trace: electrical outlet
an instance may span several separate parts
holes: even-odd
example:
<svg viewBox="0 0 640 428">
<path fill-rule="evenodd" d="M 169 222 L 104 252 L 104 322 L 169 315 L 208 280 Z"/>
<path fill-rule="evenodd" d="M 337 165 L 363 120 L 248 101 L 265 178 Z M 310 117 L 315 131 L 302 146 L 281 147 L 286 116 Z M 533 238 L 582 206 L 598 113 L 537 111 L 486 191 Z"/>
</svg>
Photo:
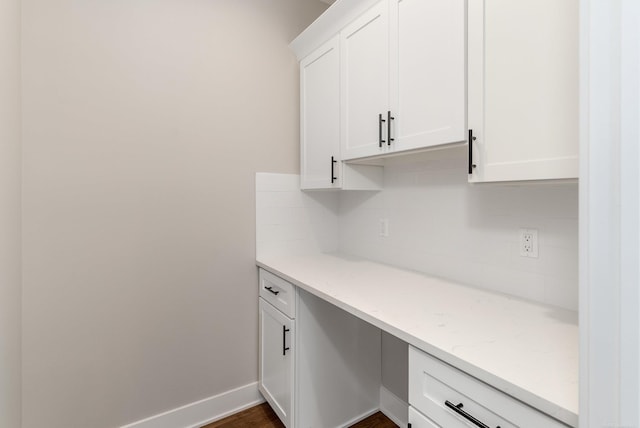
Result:
<svg viewBox="0 0 640 428">
<path fill-rule="evenodd" d="M 520 235 L 519 245 L 520 249 L 520 255 L 524 257 L 538 258 L 538 229 L 520 229 L 519 233 Z"/>
<path fill-rule="evenodd" d="M 379 236 L 382 237 L 388 237 L 389 235 L 389 223 L 388 219 L 380 219 L 379 222 Z"/>
</svg>

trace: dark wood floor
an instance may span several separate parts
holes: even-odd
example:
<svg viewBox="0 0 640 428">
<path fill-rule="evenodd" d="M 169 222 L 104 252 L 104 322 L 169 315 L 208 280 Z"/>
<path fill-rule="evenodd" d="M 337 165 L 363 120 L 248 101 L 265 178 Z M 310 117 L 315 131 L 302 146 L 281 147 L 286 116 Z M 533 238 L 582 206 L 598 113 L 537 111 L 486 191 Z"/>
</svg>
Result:
<svg viewBox="0 0 640 428">
<path fill-rule="evenodd" d="M 284 426 L 267 403 L 264 403 L 228 417 L 219 421 L 207 425 L 201 428 L 238 428 L 242 427 L 263 428 L 284 428 Z M 352 428 L 398 428 L 395 424 L 380 412 L 379 412 L 352 426 Z"/>
</svg>

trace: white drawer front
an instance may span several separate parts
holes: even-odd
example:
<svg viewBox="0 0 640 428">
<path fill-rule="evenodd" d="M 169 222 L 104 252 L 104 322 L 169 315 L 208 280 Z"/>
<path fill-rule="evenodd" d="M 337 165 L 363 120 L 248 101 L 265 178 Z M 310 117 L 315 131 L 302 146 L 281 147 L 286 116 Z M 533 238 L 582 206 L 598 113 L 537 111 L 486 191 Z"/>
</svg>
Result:
<svg viewBox="0 0 640 428">
<path fill-rule="evenodd" d="M 441 428 L 428 418 L 410 406 L 409 409 L 409 420 L 410 428 Z"/>
<path fill-rule="evenodd" d="M 470 418 L 475 418 L 480 422 L 491 428 L 566 428 L 565 425 L 433 357 L 411 346 L 409 352 L 409 403 L 440 426 L 455 428 L 467 428 L 471 426 L 483 426 L 470 422 Z M 449 406 L 458 407 L 454 409 Z"/>
<path fill-rule="evenodd" d="M 295 297 L 296 287 L 290 283 L 261 268 L 259 271 L 259 280 L 260 290 L 259 295 L 289 317 L 289 318 L 295 319 Z"/>
</svg>

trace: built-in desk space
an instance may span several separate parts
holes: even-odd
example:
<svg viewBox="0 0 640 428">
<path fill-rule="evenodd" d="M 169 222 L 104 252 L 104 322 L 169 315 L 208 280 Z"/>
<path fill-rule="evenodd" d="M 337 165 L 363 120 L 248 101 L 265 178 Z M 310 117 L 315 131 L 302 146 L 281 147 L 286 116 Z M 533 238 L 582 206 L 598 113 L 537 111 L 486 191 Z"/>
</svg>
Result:
<svg viewBox="0 0 640 428">
<path fill-rule="evenodd" d="M 305 291 L 390 334 L 512 397 L 570 426 L 578 426 L 578 330 L 577 313 L 453 283 L 445 280 L 365 260 L 339 255 L 316 254 L 305 256 L 262 256 L 257 261 L 257 265 Z"/>
</svg>

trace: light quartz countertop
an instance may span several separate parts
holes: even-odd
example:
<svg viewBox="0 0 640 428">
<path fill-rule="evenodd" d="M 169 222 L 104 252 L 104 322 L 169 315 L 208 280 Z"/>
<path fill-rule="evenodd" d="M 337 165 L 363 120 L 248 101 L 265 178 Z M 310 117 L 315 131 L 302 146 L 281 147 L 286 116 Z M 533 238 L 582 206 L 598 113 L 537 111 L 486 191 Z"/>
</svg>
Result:
<svg viewBox="0 0 640 428">
<path fill-rule="evenodd" d="M 424 351 L 454 366 L 472 376 L 571 426 L 578 427 L 578 316 L 576 312 L 548 306 L 451 282 L 446 280 L 365 260 L 337 254 L 318 254 L 302 256 L 262 256 L 256 261 L 259 266 Z"/>
</svg>

